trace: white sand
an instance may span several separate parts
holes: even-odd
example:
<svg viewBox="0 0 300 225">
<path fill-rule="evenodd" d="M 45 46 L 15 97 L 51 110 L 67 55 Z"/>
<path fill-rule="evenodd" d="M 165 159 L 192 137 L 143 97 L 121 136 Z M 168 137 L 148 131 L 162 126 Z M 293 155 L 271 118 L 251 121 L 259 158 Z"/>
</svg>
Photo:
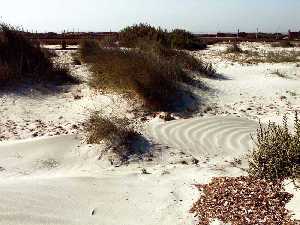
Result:
<svg viewBox="0 0 300 225">
<path fill-rule="evenodd" d="M 259 125 L 255 122 L 237 117 L 227 116 L 221 117 L 213 116 L 215 117 L 195 118 L 184 120 L 178 120 L 167 123 L 162 123 L 154 124 L 150 129 L 152 134 L 156 139 L 160 143 L 190 152 L 194 157 L 200 160 L 203 158 L 215 159 L 220 164 L 226 161 L 231 161 L 239 158 L 244 155 L 248 154 L 249 149 L 253 149 L 253 142 L 251 138 L 251 133 L 253 137 Z"/>
<path fill-rule="evenodd" d="M 132 225 L 136 224 L 157 225 L 196 224 L 196 219 L 188 212 L 193 203 L 200 196 L 193 184 L 209 182 L 213 176 L 238 176 L 246 174 L 247 160 L 244 156 L 252 145 L 250 134 L 256 130 L 258 118 L 265 122 L 269 120 L 279 122 L 286 112 L 291 119 L 295 110 L 300 109 L 299 87 L 300 83 L 300 68 L 291 63 L 276 64 L 241 65 L 222 60 L 218 53 L 225 46 L 217 45 L 203 53 L 195 53 L 214 64 L 218 71 L 228 79 L 222 80 L 204 79 L 212 91 L 205 92 L 195 89 L 194 92 L 202 97 L 203 103 L 213 107 L 208 112 L 197 115 L 192 119 L 172 121 L 167 123 L 155 119 L 147 123 L 137 123 L 147 138 L 156 144 L 153 149 L 154 158 L 150 161 L 135 161 L 126 166 L 112 167 L 107 159 L 97 160 L 104 147 L 87 145 L 82 142 L 82 124 L 92 110 L 100 110 L 104 113 L 134 118 L 131 105 L 119 95 L 102 95 L 89 89 L 86 83 L 70 87 L 55 95 L 48 93 L 48 89 L 33 90 L 31 94 L 9 93 L 0 93 L 0 142 L 0 160 L 0 225 L 47 225 L 98 224 L 109 225 L 113 224 Z M 296 214 L 294 218 L 300 218 L 300 191 L 295 191 L 292 184 L 288 184 L 286 189 L 296 195 L 287 207 Z M 86 81 L 89 74 L 86 65 L 78 66 L 71 65 L 72 72 Z M 59 51 L 60 56 L 56 61 L 70 66 L 71 59 L 70 52 Z M 245 44 L 244 48 L 257 48 L 257 52 L 271 48 L 258 44 Z M 277 69 L 287 74 L 288 78 L 282 78 L 270 73 Z M 233 164 L 234 159 L 242 159 L 242 165 Z M 44 137 L 31 139 L 35 132 Z M 193 158 L 200 160 L 198 165 L 192 164 Z M 146 169 L 150 174 L 141 174 L 142 168 Z M 217 221 L 213 224 L 223 224 Z"/>
<path fill-rule="evenodd" d="M 162 164 L 158 165 L 146 165 L 134 164 L 127 167 L 115 168 L 108 166 L 105 162 L 97 160 L 98 150 L 83 144 L 74 136 L 62 136 L 51 138 L 43 138 L 31 140 L 10 142 L 1 144 L 0 149 L 0 165 L 4 169 L 0 174 L 0 197 L 1 217 L 0 224 L 41 224 L 45 225 L 60 224 L 171 224 L 193 224 L 194 218 L 188 211 L 192 204 L 197 198 L 198 192 L 192 185 L 196 183 L 206 183 L 214 176 L 219 176 L 225 173 L 213 169 L 191 166 Z M 141 166 L 145 167 L 151 175 L 141 175 Z M 230 174 L 238 175 L 241 173 L 238 169 L 232 168 Z M 200 177 L 199 174 L 207 174 Z"/>
</svg>

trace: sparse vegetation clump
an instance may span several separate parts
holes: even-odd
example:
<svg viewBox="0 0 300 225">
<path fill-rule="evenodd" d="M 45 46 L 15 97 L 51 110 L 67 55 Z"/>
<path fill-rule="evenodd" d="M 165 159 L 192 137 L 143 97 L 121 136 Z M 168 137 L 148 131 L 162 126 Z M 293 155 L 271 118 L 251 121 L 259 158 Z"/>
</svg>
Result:
<svg viewBox="0 0 300 225">
<path fill-rule="evenodd" d="M 62 40 L 61 44 L 61 48 L 62 50 L 66 50 L 67 48 L 67 42 L 64 40 Z"/>
<path fill-rule="evenodd" d="M 285 40 L 286 41 L 282 41 L 274 43 L 271 44 L 272 47 L 277 47 L 288 48 L 295 47 L 295 46 L 292 42 Z"/>
<path fill-rule="evenodd" d="M 229 46 L 228 47 L 226 50 L 226 53 L 244 53 L 244 52 L 240 46 L 239 47 L 238 43 L 235 42 Z"/>
<path fill-rule="evenodd" d="M 176 29 L 171 32 L 170 32 L 168 36 L 169 36 L 170 47 L 176 49 L 195 50 L 202 50 L 207 48 L 207 45 L 201 42 L 195 38 L 193 34 L 185 30 L 180 29 Z"/>
<path fill-rule="evenodd" d="M 24 37 L 22 33 L 9 25 L 1 24 L 0 27 L 0 80 L 1 84 L 8 82 L 20 82 L 24 81 L 39 82 L 53 82 L 57 84 L 60 84 L 68 82 L 77 82 L 77 80 L 69 75 L 68 69 L 58 66 L 54 65 L 50 59 L 51 55 L 47 50 L 43 49 L 36 43 L 34 43 Z"/>
<path fill-rule="evenodd" d="M 278 71 L 280 70 L 276 70 L 272 72 L 272 74 L 277 75 L 279 77 L 283 78 L 287 78 L 287 75 L 285 73 Z"/>
<path fill-rule="evenodd" d="M 295 125 L 295 133 L 291 133 L 288 128 L 287 123 L 287 119 L 288 118 L 284 117 L 283 122 L 283 126 L 276 125 L 270 122 L 267 127 L 263 127 L 261 123 L 257 133 L 256 147 L 251 155 L 250 160 L 250 167 L 249 171 L 250 175 L 261 178 L 270 179 L 281 179 L 290 178 L 294 179 L 300 176 L 300 122 L 296 113 L 294 125 Z"/>
<path fill-rule="evenodd" d="M 116 154 L 123 159 L 129 156 L 134 149 L 133 145 L 136 140 L 140 138 L 141 135 L 133 129 L 129 120 L 128 119 L 112 117 L 109 118 L 100 116 L 98 112 L 94 112 L 86 123 L 87 141 L 88 144 L 100 144 L 104 142 L 109 145 L 110 149 Z"/>
<path fill-rule="evenodd" d="M 126 47 L 136 47 L 136 44 L 142 41 L 149 42 L 157 42 L 165 46 L 168 45 L 168 38 L 167 31 L 160 28 L 156 28 L 151 26 L 151 25 L 141 23 L 141 24 L 125 27 L 120 33 L 120 45 Z"/>
<path fill-rule="evenodd" d="M 216 76 L 216 72 L 214 68 L 213 68 L 211 64 L 207 64 L 189 54 L 188 52 L 165 47 L 160 44 L 156 42 L 140 42 L 137 47 L 141 50 L 145 52 L 147 52 L 164 60 L 171 61 L 178 65 L 183 69 L 190 71 L 197 72 L 208 77 L 214 77 Z"/>
<path fill-rule="evenodd" d="M 146 24 L 140 24 L 124 28 L 120 33 L 120 45 L 125 47 L 129 47 L 131 48 L 136 47 L 139 42 L 156 42 L 165 47 L 170 48 L 178 49 L 193 50 L 199 50 L 206 49 L 207 45 L 197 40 L 193 34 L 187 31 L 179 29 L 176 29 L 171 32 L 169 32 L 160 28 L 155 28 L 150 25 Z"/>
<path fill-rule="evenodd" d="M 118 38 L 115 36 L 107 36 L 103 38 L 100 42 L 100 46 L 105 47 L 118 47 Z"/>
<path fill-rule="evenodd" d="M 146 107 L 146 108 L 156 110 L 170 110 L 179 98 L 183 90 L 180 84 L 181 82 L 190 81 L 191 78 L 188 75 L 174 60 L 167 60 L 149 52 L 146 52 L 139 49 L 133 49 L 129 50 L 116 48 L 102 48 L 94 41 L 89 42 L 85 41 L 80 48 L 81 56 L 83 61 L 91 64 L 92 76 L 90 80 L 90 85 L 99 90 L 108 92 L 111 91 L 122 94 L 127 94 L 137 96 L 142 99 Z"/>
<path fill-rule="evenodd" d="M 262 61 L 269 63 L 281 63 L 290 62 L 288 63 L 299 62 L 300 60 L 300 52 L 292 51 L 288 52 L 268 52 L 263 55 Z"/>
<path fill-rule="evenodd" d="M 225 52 L 224 57 L 229 60 L 243 64 L 248 64 L 269 63 L 298 63 L 300 60 L 300 52 L 296 51 L 261 51 L 261 52 L 253 50 L 245 50 L 241 52 L 238 52 L 241 50 L 236 50 L 236 54 L 228 54 L 229 52 L 233 53 L 233 52 L 232 48 L 231 50 Z"/>
</svg>

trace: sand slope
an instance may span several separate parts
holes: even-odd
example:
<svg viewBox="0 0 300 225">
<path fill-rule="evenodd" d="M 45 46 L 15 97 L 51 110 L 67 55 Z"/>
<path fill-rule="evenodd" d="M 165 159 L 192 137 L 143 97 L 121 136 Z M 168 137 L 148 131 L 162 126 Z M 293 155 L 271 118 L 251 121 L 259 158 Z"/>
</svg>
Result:
<svg viewBox="0 0 300 225">
<path fill-rule="evenodd" d="M 45 225 L 62 224 L 66 225 L 79 224 L 99 224 L 103 225 L 120 224 L 128 225 L 135 224 L 192 224 L 194 217 L 187 212 L 197 196 L 197 190 L 190 185 L 196 182 L 195 176 L 185 176 L 184 170 L 159 166 L 146 168 L 152 174 L 146 175 L 141 174 L 141 165 L 131 165 L 127 167 L 117 168 L 110 167 L 106 163 L 97 159 L 99 153 L 97 149 L 81 143 L 77 137 L 71 135 L 47 138 L 43 138 L 9 142 L 0 144 L 0 163 L 1 167 L 0 178 L 0 224 Z M 174 171 L 167 174 L 162 176 L 164 170 Z M 189 174 L 198 174 L 193 171 Z M 216 175 L 212 171 L 211 176 Z"/>
</svg>

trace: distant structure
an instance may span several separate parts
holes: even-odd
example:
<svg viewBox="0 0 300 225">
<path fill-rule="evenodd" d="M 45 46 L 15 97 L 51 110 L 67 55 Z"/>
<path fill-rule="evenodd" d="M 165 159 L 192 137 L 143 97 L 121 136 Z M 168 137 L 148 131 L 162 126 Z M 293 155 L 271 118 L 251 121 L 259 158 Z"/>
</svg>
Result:
<svg viewBox="0 0 300 225">
<path fill-rule="evenodd" d="M 298 32 L 292 32 L 290 29 L 288 32 L 288 38 L 292 40 L 296 39 L 300 39 L 300 31 Z"/>
</svg>

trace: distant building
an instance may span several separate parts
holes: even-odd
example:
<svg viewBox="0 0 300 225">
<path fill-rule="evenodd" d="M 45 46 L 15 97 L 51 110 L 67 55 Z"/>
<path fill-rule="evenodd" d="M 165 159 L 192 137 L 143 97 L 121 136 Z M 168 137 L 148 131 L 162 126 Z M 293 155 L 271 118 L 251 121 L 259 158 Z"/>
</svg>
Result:
<svg viewBox="0 0 300 225">
<path fill-rule="evenodd" d="M 289 30 L 288 35 L 289 39 L 300 39 L 300 31 L 298 32 L 293 32 Z"/>
</svg>

